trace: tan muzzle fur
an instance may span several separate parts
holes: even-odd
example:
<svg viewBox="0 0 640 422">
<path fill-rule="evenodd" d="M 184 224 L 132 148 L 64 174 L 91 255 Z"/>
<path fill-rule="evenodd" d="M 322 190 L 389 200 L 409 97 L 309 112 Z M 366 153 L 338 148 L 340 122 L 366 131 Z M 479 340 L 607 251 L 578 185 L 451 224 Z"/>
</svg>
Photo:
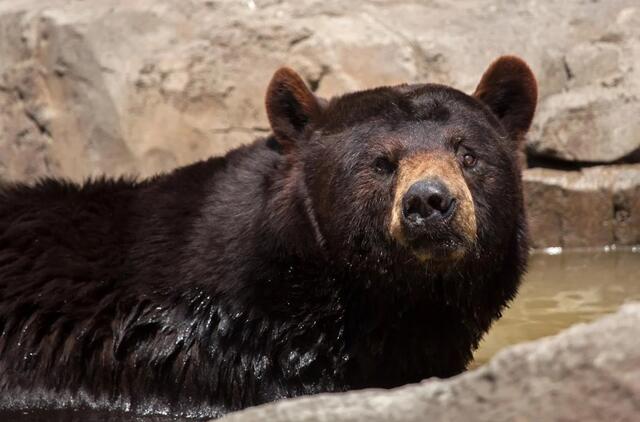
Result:
<svg viewBox="0 0 640 422">
<path fill-rule="evenodd" d="M 469 243 L 474 243 L 477 230 L 475 212 L 472 196 L 458 164 L 453 155 L 446 155 L 439 152 L 431 152 L 411 156 L 399 162 L 393 204 L 391 211 L 389 230 L 392 237 L 402 244 L 408 246 L 402 222 L 402 200 L 409 188 L 416 182 L 426 179 L 437 179 L 444 183 L 458 203 L 458 207 L 450 223 L 452 231 L 463 237 Z M 430 257 L 428 251 L 415 251 L 418 258 L 426 262 Z M 457 259 L 464 255 L 465 250 L 458 250 L 452 254 L 451 259 Z"/>
</svg>

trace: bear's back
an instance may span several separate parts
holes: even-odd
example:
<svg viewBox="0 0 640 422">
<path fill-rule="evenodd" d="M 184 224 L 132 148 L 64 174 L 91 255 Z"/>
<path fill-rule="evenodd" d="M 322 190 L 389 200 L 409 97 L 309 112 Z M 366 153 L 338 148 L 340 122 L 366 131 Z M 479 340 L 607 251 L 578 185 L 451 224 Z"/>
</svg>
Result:
<svg viewBox="0 0 640 422">
<path fill-rule="evenodd" d="M 82 186 L 69 182 L 50 179 L 45 179 L 33 186 L 15 185 L 0 187 L 0 237 L 1 285 L 6 286 L 13 276 L 19 277 L 28 271 L 33 277 L 38 270 L 45 271 L 64 265 L 70 258 L 81 257 L 87 260 L 104 259 L 106 250 L 114 246 L 114 242 L 122 230 L 118 227 L 124 224 L 123 218 L 136 190 L 136 183 L 126 180 L 97 180 L 88 182 Z M 19 261 L 31 261 L 21 268 Z"/>
<path fill-rule="evenodd" d="M 127 360 L 120 355 L 129 346 L 127 337 L 143 301 L 151 294 L 147 279 L 155 274 L 146 271 L 158 262 L 169 261 L 174 250 L 158 242 L 176 242 L 170 238 L 185 232 L 191 218 L 198 213 L 198 202 L 210 181 L 216 179 L 224 166 L 224 160 L 220 158 L 200 162 L 139 182 L 132 179 L 96 179 L 80 184 L 62 180 L 44 179 L 33 185 L 19 184 L 0 184 L 0 334 L 0 408 L 56 401 L 60 404 L 60 397 L 45 392 L 49 390 L 97 392 L 104 381 L 121 371 Z M 44 387 L 39 396 L 29 389 L 30 384 Z M 137 264 L 145 269 L 136 268 L 135 257 L 146 260 Z"/>
</svg>

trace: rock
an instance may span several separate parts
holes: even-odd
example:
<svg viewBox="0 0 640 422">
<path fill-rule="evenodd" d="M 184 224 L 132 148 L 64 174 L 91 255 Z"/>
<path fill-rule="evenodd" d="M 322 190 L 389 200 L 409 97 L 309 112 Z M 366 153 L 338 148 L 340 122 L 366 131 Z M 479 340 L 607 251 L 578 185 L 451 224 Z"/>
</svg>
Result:
<svg viewBox="0 0 640 422">
<path fill-rule="evenodd" d="M 228 1 L 195 1 L 143 0 L 132 2 L 106 0 L 87 7 L 85 2 L 62 0 L 19 0 L 0 3 L 0 178 L 29 181 L 44 175 L 66 176 L 78 180 L 90 175 L 136 173 L 148 175 L 224 151 L 269 132 L 263 107 L 264 90 L 273 71 L 283 63 L 298 68 L 318 94 L 328 96 L 351 90 L 406 81 L 448 83 L 470 92 L 489 62 L 502 53 L 516 53 L 529 61 L 540 78 L 540 110 L 529 139 L 530 154 L 567 160 L 609 162 L 624 159 L 640 160 L 639 100 L 640 68 L 640 11 L 636 0 L 523 2 L 515 3 L 505 0 L 467 0 L 446 4 L 385 0 L 347 4 L 338 0 L 286 2 L 276 0 Z"/>
<path fill-rule="evenodd" d="M 601 421 L 606 420 L 635 421 L 640 418 L 640 352 L 637 346 L 637 339 L 640 334 L 640 304 L 625 305 L 618 313 L 590 324 L 575 326 L 556 336 L 507 348 L 483 367 L 448 380 L 425 380 L 421 384 L 402 387 L 392 390 L 366 390 L 335 394 L 327 394 L 288 400 L 249 409 L 229 415 L 220 421 L 229 422 L 259 421 L 282 422 L 311 422 L 330 421 L 334 422 L 445 421 Z"/>
<path fill-rule="evenodd" d="M 586 247 L 616 245 L 640 245 L 640 165 L 597 166 L 576 171 L 563 171 L 537 168 L 524 170 L 525 201 L 532 235 L 533 247 Z"/>
<path fill-rule="evenodd" d="M 640 90 L 640 75 L 636 65 L 640 52 L 638 41 L 640 37 L 640 9 L 618 1 L 615 7 L 606 10 L 602 9 L 604 19 L 597 21 L 595 16 L 589 17 L 582 15 L 563 17 L 571 33 L 578 35 L 576 42 L 562 44 L 548 57 L 551 63 L 546 65 L 557 75 L 561 73 L 557 63 L 560 58 L 564 72 L 564 78 L 553 79 L 552 89 L 545 92 L 541 99 L 538 115 L 529 138 L 529 152 L 533 155 L 572 161 L 605 163 L 619 161 L 637 161 L 640 148 L 640 123 L 636 117 L 640 111 L 640 100 L 637 94 Z M 592 32 L 588 38 L 579 37 L 588 27 Z"/>
<path fill-rule="evenodd" d="M 605 89 L 582 93 L 574 92 L 558 95 L 545 101 L 546 108 L 541 106 L 528 146 L 530 155 L 580 162 L 607 162 L 622 161 L 640 151 L 640 120 L 636 118 L 640 113 L 640 103 L 630 94 L 612 96 Z"/>
</svg>

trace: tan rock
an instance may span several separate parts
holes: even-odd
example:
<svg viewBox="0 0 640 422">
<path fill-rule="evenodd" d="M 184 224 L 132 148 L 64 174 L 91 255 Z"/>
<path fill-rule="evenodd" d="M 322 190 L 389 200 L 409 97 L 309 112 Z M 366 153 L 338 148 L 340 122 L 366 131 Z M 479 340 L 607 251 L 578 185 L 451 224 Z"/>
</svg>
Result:
<svg viewBox="0 0 640 422">
<path fill-rule="evenodd" d="M 534 247 L 580 247 L 618 245 L 635 245 L 640 243 L 640 165 L 600 166 L 584 169 L 580 171 L 563 171 L 544 169 L 529 169 L 524 172 L 525 200 Z"/>
<path fill-rule="evenodd" d="M 348 4 L 337 0 L 288 2 L 257 0 L 253 2 L 144 0 L 129 2 L 110 0 L 88 4 L 81 1 L 16 0 L 0 3 L 0 129 L 0 177 L 25 181 L 49 174 L 80 179 L 89 175 L 135 173 L 147 175 L 224 151 L 268 131 L 263 105 L 264 89 L 273 71 L 283 63 L 298 67 L 313 88 L 322 96 L 403 81 L 448 83 L 470 92 L 488 63 L 502 53 L 516 53 L 530 62 L 540 79 L 541 103 L 528 146 L 531 153 L 571 160 L 609 162 L 632 154 L 639 147 L 638 108 L 640 43 L 636 0 L 613 0 L 605 2 L 560 1 L 539 3 L 484 0 L 446 3 L 411 3 L 388 0 Z"/>
</svg>

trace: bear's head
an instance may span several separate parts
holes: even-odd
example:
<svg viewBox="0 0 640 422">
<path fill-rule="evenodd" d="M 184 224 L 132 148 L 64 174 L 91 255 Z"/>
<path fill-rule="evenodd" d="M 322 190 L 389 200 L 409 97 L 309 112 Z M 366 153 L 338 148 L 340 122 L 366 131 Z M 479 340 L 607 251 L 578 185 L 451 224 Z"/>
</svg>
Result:
<svg viewBox="0 0 640 422">
<path fill-rule="evenodd" d="M 473 94 L 469 95 L 450 87 L 433 84 L 418 84 L 383 87 L 348 94 L 328 100 L 317 98 L 294 71 L 284 67 L 276 72 L 269 86 L 266 99 L 267 113 L 275 138 L 297 176 L 303 179 L 305 200 L 318 241 L 348 260 L 365 257 L 367 265 L 392 262 L 418 265 L 433 264 L 432 268 L 451 267 L 450 263 L 497 252 L 514 246 L 514 237 L 526 235 L 523 206 L 519 149 L 533 117 L 537 99 L 536 81 L 529 67 L 517 57 L 507 56 L 498 59 L 486 70 Z"/>
</svg>

